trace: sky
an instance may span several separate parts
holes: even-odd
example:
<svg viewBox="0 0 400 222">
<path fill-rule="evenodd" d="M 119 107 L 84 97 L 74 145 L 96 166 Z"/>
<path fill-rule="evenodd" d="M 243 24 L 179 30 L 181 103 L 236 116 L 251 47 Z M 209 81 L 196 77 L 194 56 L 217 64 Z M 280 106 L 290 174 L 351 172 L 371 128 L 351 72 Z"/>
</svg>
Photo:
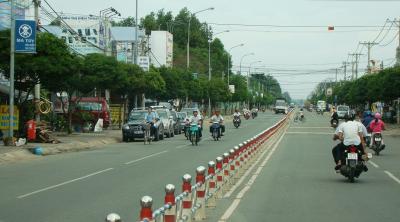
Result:
<svg viewBox="0 0 400 222">
<path fill-rule="evenodd" d="M 250 63 L 252 68 L 251 72 L 264 72 L 273 76 L 280 82 L 283 91 L 288 91 L 292 98 L 299 99 L 305 99 L 313 90 L 317 83 L 327 79 L 336 81 L 336 68 L 338 68 L 338 81 L 344 78 L 342 62 L 346 61 L 351 62 L 354 58 L 349 53 L 361 52 L 359 68 L 362 72 L 367 67 L 367 51 L 366 47 L 359 46 L 359 42 L 370 41 L 374 40 L 380 44 L 371 48 L 371 59 L 383 61 L 385 66 L 391 65 L 394 61 L 396 48 L 400 41 L 395 37 L 399 28 L 385 22 L 389 19 L 400 19 L 400 0 L 360 0 L 356 1 L 344 0 L 331 1 L 291 0 L 249 0 L 245 1 L 233 0 L 138 0 L 138 13 L 140 18 L 151 12 L 160 10 L 171 11 L 175 15 L 185 6 L 193 13 L 212 6 L 216 9 L 203 12 L 196 15 L 201 21 L 211 24 L 215 33 L 226 30 L 230 31 L 218 35 L 227 50 L 236 45 L 243 43 L 245 45 L 231 50 L 234 71 L 238 71 L 242 57 L 242 71 L 248 71 Z M 110 7 L 117 9 L 123 17 L 134 16 L 135 12 L 135 0 L 47 0 L 56 11 L 61 11 L 65 13 L 88 14 L 99 14 L 100 10 Z M 328 31 L 328 26 L 335 26 L 335 31 Z M 351 67 L 347 67 L 347 76 L 351 75 Z M 247 53 L 254 53 L 254 55 L 243 57 Z M 229 25 L 227 24 L 243 24 L 241 25 Z"/>
</svg>

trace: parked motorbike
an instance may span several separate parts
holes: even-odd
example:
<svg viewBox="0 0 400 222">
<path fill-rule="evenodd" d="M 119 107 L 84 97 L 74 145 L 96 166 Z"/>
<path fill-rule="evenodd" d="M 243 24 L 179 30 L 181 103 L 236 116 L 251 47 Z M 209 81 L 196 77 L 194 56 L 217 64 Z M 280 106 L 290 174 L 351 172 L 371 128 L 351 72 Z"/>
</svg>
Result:
<svg viewBox="0 0 400 222">
<path fill-rule="evenodd" d="M 212 136 L 215 141 L 218 141 L 221 137 L 221 128 L 219 122 L 213 122 L 211 126 L 212 130 Z"/>
<path fill-rule="evenodd" d="M 355 180 L 355 178 L 358 178 L 365 168 L 365 162 L 362 158 L 362 156 L 361 151 L 357 149 L 358 148 L 353 145 L 347 147 L 343 155 L 342 161 L 342 165 L 340 168 L 340 172 L 343 176 L 347 177 L 352 184 Z M 367 159 L 370 158 L 369 155 Z"/>
<path fill-rule="evenodd" d="M 200 137 L 199 132 L 199 128 L 200 128 L 198 124 L 196 123 L 192 123 L 191 125 L 190 123 L 189 135 L 189 139 L 192 144 L 192 145 L 196 145 L 197 147 L 199 140 Z"/>
<path fill-rule="evenodd" d="M 238 116 L 234 116 L 233 121 L 233 125 L 237 128 L 240 126 L 241 122 L 240 117 Z"/>
<path fill-rule="evenodd" d="M 375 154 L 375 155 L 379 155 L 382 150 L 384 149 L 384 145 L 382 145 L 382 134 L 380 133 L 375 133 L 372 139 L 373 140 L 372 143 L 371 149 L 374 150 Z"/>
</svg>

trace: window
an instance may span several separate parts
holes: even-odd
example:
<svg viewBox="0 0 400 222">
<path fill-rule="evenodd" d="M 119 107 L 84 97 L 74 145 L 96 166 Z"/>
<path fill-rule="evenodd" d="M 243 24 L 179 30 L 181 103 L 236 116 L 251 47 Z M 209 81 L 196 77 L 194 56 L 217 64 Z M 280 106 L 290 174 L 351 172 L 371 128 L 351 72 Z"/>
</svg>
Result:
<svg viewBox="0 0 400 222">
<path fill-rule="evenodd" d="M 67 33 L 67 29 L 63 29 L 62 32 L 63 33 Z"/>
<path fill-rule="evenodd" d="M 97 39 L 93 37 L 88 37 L 88 41 L 93 42 L 91 43 L 97 44 Z"/>
<path fill-rule="evenodd" d="M 85 29 L 85 34 L 86 36 L 90 36 L 90 29 Z"/>
<path fill-rule="evenodd" d="M 61 38 L 65 43 L 67 39 L 65 36 L 62 36 Z"/>
<path fill-rule="evenodd" d="M 102 109 L 102 105 L 101 103 L 91 102 L 79 102 L 77 106 L 79 108 L 77 109 L 88 111 L 101 111 Z"/>
<path fill-rule="evenodd" d="M 82 38 L 82 43 L 86 43 L 87 40 L 86 37 L 82 37 L 81 40 Z"/>
<path fill-rule="evenodd" d="M 82 36 L 82 30 L 80 29 L 78 29 L 78 35 L 81 36 Z"/>
<path fill-rule="evenodd" d="M 93 29 L 93 34 L 96 35 L 97 35 L 97 30 L 95 29 Z"/>
<path fill-rule="evenodd" d="M 68 43 L 71 44 L 73 43 L 73 37 L 68 37 Z"/>
</svg>

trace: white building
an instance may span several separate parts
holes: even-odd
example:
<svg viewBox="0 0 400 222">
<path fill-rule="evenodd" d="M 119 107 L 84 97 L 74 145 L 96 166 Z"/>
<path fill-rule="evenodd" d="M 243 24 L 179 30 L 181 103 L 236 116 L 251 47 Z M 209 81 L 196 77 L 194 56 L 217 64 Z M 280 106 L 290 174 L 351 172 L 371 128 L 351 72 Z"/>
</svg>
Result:
<svg viewBox="0 0 400 222">
<path fill-rule="evenodd" d="M 172 67 L 173 63 L 173 35 L 170 33 L 166 31 L 151 31 L 149 50 L 150 50 L 150 61 L 153 66 L 157 67 L 164 66 L 168 67 Z"/>
<path fill-rule="evenodd" d="M 16 17 L 14 18 L 19 19 L 23 19 L 34 20 L 33 17 L 33 7 L 31 7 L 31 0 L 21 0 L 15 2 L 15 9 L 14 13 Z M 9 1 L 0 1 L 0 30 L 7 29 L 9 29 L 11 25 L 11 5 Z"/>
</svg>

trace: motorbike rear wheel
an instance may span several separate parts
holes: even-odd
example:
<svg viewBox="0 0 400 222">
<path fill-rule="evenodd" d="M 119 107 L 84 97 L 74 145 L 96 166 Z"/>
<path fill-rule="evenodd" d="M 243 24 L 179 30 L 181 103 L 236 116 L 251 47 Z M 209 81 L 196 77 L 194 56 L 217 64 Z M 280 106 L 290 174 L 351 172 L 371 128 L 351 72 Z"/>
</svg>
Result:
<svg viewBox="0 0 400 222">
<path fill-rule="evenodd" d="M 348 178 L 349 182 L 354 183 L 355 181 L 354 176 L 355 178 L 355 168 L 350 168 Z"/>
</svg>

